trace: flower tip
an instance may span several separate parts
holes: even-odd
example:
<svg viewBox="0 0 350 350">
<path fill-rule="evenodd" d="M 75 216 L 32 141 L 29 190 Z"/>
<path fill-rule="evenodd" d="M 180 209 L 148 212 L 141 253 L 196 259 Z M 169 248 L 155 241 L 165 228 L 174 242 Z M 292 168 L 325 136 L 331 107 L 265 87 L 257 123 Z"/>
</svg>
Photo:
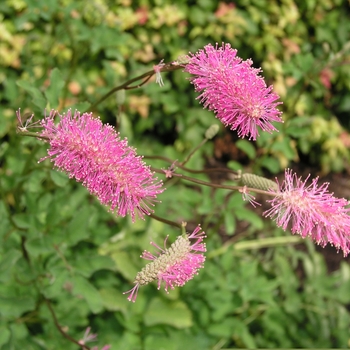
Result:
<svg viewBox="0 0 350 350">
<path fill-rule="evenodd" d="M 131 294 L 127 297 L 127 300 L 132 302 L 135 303 L 135 300 L 136 302 L 139 286 L 140 286 L 139 283 L 136 283 L 134 287 L 128 291 L 122 293 L 123 295 L 127 294 Z"/>
</svg>

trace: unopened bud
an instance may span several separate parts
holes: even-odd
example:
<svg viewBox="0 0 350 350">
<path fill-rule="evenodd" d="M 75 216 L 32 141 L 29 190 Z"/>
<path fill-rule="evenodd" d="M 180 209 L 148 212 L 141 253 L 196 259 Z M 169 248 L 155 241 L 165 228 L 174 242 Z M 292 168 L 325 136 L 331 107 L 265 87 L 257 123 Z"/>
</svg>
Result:
<svg viewBox="0 0 350 350">
<path fill-rule="evenodd" d="M 116 92 L 116 101 L 118 106 L 123 104 L 125 101 L 125 90 L 123 89 Z"/>
<path fill-rule="evenodd" d="M 248 173 L 244 173 L 241 177 L 242 183 L 248 187 L 264 190 L 266 191 L 271 189 L 277 191 L 278 187 L 277 183 L 273 181 L 263 177 L 253 174 Z"/>
<path fill-rule="evenodd" d="M 205 134 L 206 139 L 210 140 L 211 139 L 217 134 L 219 130 L 219 126 L 216 124 L 211 125 L 206 131 Z"/>
</svg>

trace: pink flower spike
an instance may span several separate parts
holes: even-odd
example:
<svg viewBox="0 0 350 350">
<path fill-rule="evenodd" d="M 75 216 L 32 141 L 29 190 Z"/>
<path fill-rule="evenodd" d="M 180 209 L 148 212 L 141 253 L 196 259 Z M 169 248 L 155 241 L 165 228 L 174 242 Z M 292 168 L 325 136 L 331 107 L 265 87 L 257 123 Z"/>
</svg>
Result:
<svg viewBox="0 0 350 350">
<path fill-rule="evenodd" d="M 318 178 L 314 178 L 309 185 L 306 184 L 310 176 L 310 174 L 304 181 L 289 169 L 285 170 L 285 179 L 281 185 L 277 182 L 279 190 L 273 200 L 268 200 L 272 208 L 264 212 L 264 215 L 276 221 L 277 226 L 282 227 L 285 231 L 290 224 L 292 233 L 299 233 L 303 238 L 311 237 L 315 242 L 323 247 L 329 243 L 338 249 L 342 249 L 345 257 L 350 253 L 350 230 L 349 201 L 343 198 L 334 197 L 332 193 L 328 192 L 329 183 L 318 184 Z"/>
<path fill-rule="evenodd" d="M 129 301 L 135 302 L 137 297 L 137 293 L 140 286 L 145 285 L 155 280 L 158 280 L 158 288 L 159 290 L 163 281 L 165 284 L 164 290 L 168 293 L 168 288 L 174 289 L 175 286 L 182 286 L 197 274 L 199 269 L 202 268 L 205 260 L 204 252 L 206 252 L 206 247 L 202 240 L 206 237 L 200 226 L 197 226 L 195 230 L 189 235 L 185 235 L 179 236 L 173 244 L 169 248 L 165 250 L 153 244 L 158 249 L 158 253 L 154 255 L 145 251 L 142 256 L 147 259 L 153 261 L 149 263 L 137 274 L 134 282 L 135 286 L 130 290 L 122 294 L 130 294 L 128 298 Z M 196 240 L 193 242 L 190 240 Z"/>
<path fill-rule="evenodd" d="M 264 79 L 260 76 L 261 70 L 252 67 L 253 62 L 250 59 L 245 61 L 237 56 L 237 50 L 231 48 L 230 44 L 224 44 L 220 47 L 214 47 L 210 44 L 205 46 L 204 50 L 200 50 L 194 54 L 190 53 L 189 58 L 189 62 L 185 67 L 184 71 L 193 75 L 191 81 L 194 86 L 196 91 L 202 93 L 197 97 L 206 109 L 214 111 L 219 120 L 226 126 L 230 126 L 231 130 L 237 130 L 239 137 L 247 137 L 254 140 L 259 136 L 258 127 L 270 133 L 277 130 L 272 124 L 272 122 L 282 122 L 280 117 L 281 113 L 276 107 L 282 102 L 275 102 L 279 99 L 278 95 L 272 92 L 272 86 L 267 87 Z"/>
<path fill-rule="evenodd" d="M 136 216 L 143 218 L 153 212 L 151 208 L 156 200 L 156 196 L 163 191 L 162 182 L 153 177 L 151 170 L 128 144 L 126 139 L 122 140 L 112 126 L 103 124 L 98 118 L 94 118 L 91 113 L 80 114 L 77 110 L 73 116 L 70 110 L 65 114 L 61 115 L 52 110 L 48 117 L 41 120 L 42 132 L 38 135 L 47 137 L 50 145 L 48 156 L 41 159 L 42 161 L 48 158 L 53 162 L 54 166 L 67 173 L 70 178 L 74 178 L 89 190 L 91 194 L 96 196 L 102 204 L 108 206 L 111 211 L 122 217 L 129 214 L 134 222 Z M 57 114 L 60 120 L 57 125 L 53 122 Z"/>
<path fill-rule="evenodd" d="M 162 79 L 161 72 L 161 68 L 165 66 L 164 62 L 163 64 L 164 59 L 162 59 L 158 65 L 154 65 L 153 68 L 156 74 L 156 84 L 157 82 L 160 86 L 160 87 L 164 86 L 164 83 Z"/>
</svg>

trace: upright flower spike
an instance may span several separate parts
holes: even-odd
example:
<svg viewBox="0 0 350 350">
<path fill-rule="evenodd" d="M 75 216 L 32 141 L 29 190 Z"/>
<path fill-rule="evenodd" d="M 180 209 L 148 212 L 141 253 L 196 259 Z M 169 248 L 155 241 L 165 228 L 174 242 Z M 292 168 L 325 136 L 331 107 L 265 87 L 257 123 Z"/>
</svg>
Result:
<svg viewBox="0 0 350 350">
<path fill-rule="evenodd" d="M 196 91 L 201 93 L 198 97 L 205 108 L 214 111 L 218 119 L 226 126 L 230 126 L 231 130 L 237 130 L 239 137 L 247 137 L 254 140 L 259 136 L 258 127 L 270 133 L 277 130 L 270 122 L 282 122 L 280 117 L 281 113 L 276 107 L 282 102 L 275 102 L 279 99 L 278 95 L 272 92 L 272 86 L 267 87 L 265 81 L 260 75 L 261 69 L 252 68 L 252 60 L 249 59 L 244 61 L 237 56 L 237 50 L 231 48 L 230 44 L 224 44 L 220 47 L 214 47 L 210 44 L 205 46 L 204 50 L 200 50 L 196 53 L 189 56 L 189 62 L 183 70 L 193 75 L 191 81 L 194 86 Z"/>
<path fill-rule="evenodd" d="M 185 235 L 179 236 L 173 244 L 167 250 L 165 247 L 167 237 L 164 243 L 164 249 L 152 242 L 150 243 L 159 250 L 155 255 L 145 250 L 141 257 L 147 260 L 153 260 L 148 264 L 137 274 L 134 282 L 135 286 L 130 290 L 122 294 L 130 294 L 128 298 L 129 301 L 135 302 L 136 300 L 139 287 L 158 279 L 158 290 L 160 289 L 162 282 L 165 282 L 165 291 L 168 292 L 168 288 L 174 289 L 174 286 L 182 286 L 188 281 L 193 278 L 195 274 L 198 274 L 198 269 L 203 267 L 205 259 L 204 253 L 206 250 L 205 243 L 201 242 L 206 237 L 200 226 L 197 226 L 195 230 L 189 235 Z M 195 240 L 192 244 L 191 240 Z"/>
<path fill-rule="evenodd" d="M 328 192 L 329 183 L 318 184 L 318 178 L 314 178 L 309 185 L 306 184 L 310 176 L 303 180 L 289 169 L 285 170 L 285 179 L 281 185 L 277 182 L 279 186 L 279 191 L 273 192 L 275 195 L 274 199 L 268 201 L 271 205 L 271 209 L 264 212 L 265 216 L 275 220 L 277 225 L 286 230 L 290 223 L 292 232 L 299 234 L 304 238 L 311 237 L 315 242 L 323 247 L 329 243 L 338 249 L 342 249 L 345 257 L 350 253 L 350 218 L 349 214 L 350 208 L 347 208 L 350 202 L 342 198 L 333 197 L 333 193 Z"/>
<path fill-rule="evenodd" d="M 111 211 L 122 217 L 129 214 L 134 222 L 136 215 L 141 218 L 153 212 L 150 207 L 154 205 L 157 195 L 163 191 L 162 182 L 153 177 L 151 170 L 128 144 L 126 139 L 122 140 L 112 126 L 103 124 L 100 119 L 92 117 L 92 113 L 81 114 L 76 111 L 73 116 L 70 110 L 65 114 L 61 115 L 54 111 L 40 122 L 43 130 L 37 135 L 47 139 L 50 145 L 48 156 L 41 159 L 40 161 L 50 158 L 54 165 L 68 174 L 70 178 L 74 178 L 88 189 L 90 193 L 96 196 L 101 203 L 109 207 Z M 58 114 L 60 120 L 56 126 L 54 120 Z"/>
</svg>

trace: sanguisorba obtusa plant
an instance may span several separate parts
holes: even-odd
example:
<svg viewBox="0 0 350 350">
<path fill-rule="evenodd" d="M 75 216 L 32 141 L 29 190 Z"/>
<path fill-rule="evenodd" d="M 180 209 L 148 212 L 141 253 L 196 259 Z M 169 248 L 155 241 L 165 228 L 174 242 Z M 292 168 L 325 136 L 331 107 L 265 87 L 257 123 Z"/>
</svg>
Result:
<svg viewBox="0 0 350 350">
<path fill-rule="evenodd" d="M 177 286 L 182 286 L 194 277 L 203 266 L 205 258 L 205 235 L 199 226 L 190 234 L 185 233 L 184 224 L 153 215 L 153 205 L 167 205 L 167 203 L 157 203 L 157 195 L 165 190 L 161 181 L 154 177 L 155 171 L 167 178 L 177 176 L 180 181 L 191 181 L 200 185 L 241 191 L 244 200 L 250 201 L 254 207 L 259 204 L 251 192 L 264 194 L 273 198 L 266 201 L 272 206 L 263 215 L 272 219 L 285 230 L 291 228 L 292 234 L 298 234 L 304 238 L 308 237 L 324 247 L 328 243 L 343 251 L 345 257 L 350 251 L 350 225 L 348 201 L 334 196 L 328 192 L 328 184 L 318 184 L 318 178 L 313 179 L 308 186 L 309 176 L 304 181 L 291 170 L 287 169 L 282 184 L 251 174 L 243 174 L 235 173 L 235 177 L 240 183 L 235 186 L 227 186 L 215 185 L 181 173 L 181 170 L 197 148 L 182 162 L 170 160 L 169 169 L 151 169 L 128 143 L 126 139 L 122 139 L 112 126 L 104 124 L 90 113 L 73 112 L 69 110 L 63 114 L 53 111 L 39 122 L 23 124 L 19 110 L 18 115 L 19 124 L 18 131 L 24 135 L 35 136 L 49 144 L 48 156 L 40 160 L 50 159 L 56 167 L 83 184 L 101 203 L 109 207 L 110 211 L 119 216 L 130 215 L 133 222 L 137 217 L 144 219 L 145 215 L 182 229 L 182 233 L 169 248 L 160 248 L 156 243 L 150 243 L 159 250 L 155 254 L 145 251 L 141 257 L 152 261 L 139 272 L 134 280 L 135 286 L 128 293 L 128 300 L 135 302 L 140 286 L 158 280 L 158 290 L 164 281 L 166 291 Z M 162 62 L 154 66 L 152 70 L 141 76 L 114 88 L 113 91 L 135 88 L 145 84 L 155 73 L 159 86 L 164 84 L 160 73 L 180 69 L 190 74 L 189 80 L 199 94 L 198 98 L 203 107 L 213 111 L 216 117 L 226 126 L 237 131 L 239 137 L 255 141 L 261 132 L 272 132 L 277 131 L 275 123 L 282 122 L 281 112 L 277 107 L 283 102 L 278 102 L 279 96 L 273 92 L 273 87 L 266 85 L 260 69 L 253 68 L 251 60 L 243 60 L 237 56 L 237 50 L 231 48 L 230 44 L 224 43 L 220 46 L 207 45 L 196 53 L 191 53 L 183 59 L 166 64 Z M 41 127 L 40 131 L 34 133 L 29 131 L 31 126 Z M 136 87 L 130 84 L 143 79 Z M 99 102 L 111 95 L 110 91 Z"/>
</svg>

